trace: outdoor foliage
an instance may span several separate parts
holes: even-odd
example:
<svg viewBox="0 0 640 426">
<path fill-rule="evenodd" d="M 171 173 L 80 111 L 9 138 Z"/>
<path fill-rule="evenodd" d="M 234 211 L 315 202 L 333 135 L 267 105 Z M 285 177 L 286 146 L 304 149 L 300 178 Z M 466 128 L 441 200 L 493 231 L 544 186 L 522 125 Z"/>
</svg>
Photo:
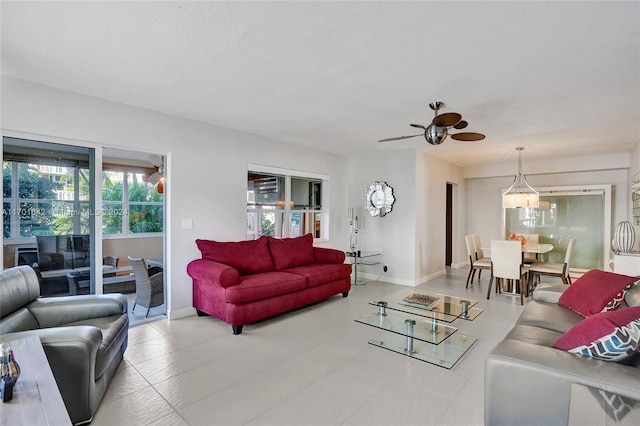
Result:
<svg viewBox="0 0 640 426">
<path fill-rule="evenodd" d="M 53 216 L 53 205 L 48 202 L 40 203 L 32 200 L 56 200 L 56 190 L 61 190 L 65 184 L 41 176 L 38 166 L 21 162 L 18 167 L 18 194 L 19 204 L 13 208 L 8 202 L 3 202 L 3 230 L 4 238 L 11 238 L 10 227 L 12 215 L 20 217 L 20 236 L 41 235 L 54 235 Z M 3 196 L 5 200 L 12 197 L 12 163 L 3 161 Z"/>
<path fill-rule="evenodd" d="M 79 169 L 79 192 L 76 199 L 79 205 L 74 205 L 74 168 L 68 167 L 62 175 L 44 175 L 36 164 L 18 163 L 18 204 L 13 207 L 9 201 L 12 197 L 12 162 L 3 162 L 3 231 L 5 239 L 11 238 L 11 215 L 18 215 L 21 237 L 44 235 L 67 235 L 76 233 L 89 234 L 91 217 L 98 214 L 102 216 L 104 234 L 117 234 L 123 232 L 123 218 L 129 214 L 129 229 L 131 233 L 163 232 L 163 215 L 164 209 L 162 203 L 163 197 L 154 186 L 142 181 L 142 175 L 129 173 L 128 197 L 129 209 L 125 210 L 123 178 L 124 172 L 102 173 L 103 182 L 102 195 L 103 209 L 97 212 L 92 210 L 89 203 L 90 186 L 89 171 L 85 169 Z M 74 229 L 74 222 L 79 222 L 81 230 Z M 68 195 L 58 198 L 59 191 Z M 64 199 L 70 194 L 72 199 Z"/>
</svg>

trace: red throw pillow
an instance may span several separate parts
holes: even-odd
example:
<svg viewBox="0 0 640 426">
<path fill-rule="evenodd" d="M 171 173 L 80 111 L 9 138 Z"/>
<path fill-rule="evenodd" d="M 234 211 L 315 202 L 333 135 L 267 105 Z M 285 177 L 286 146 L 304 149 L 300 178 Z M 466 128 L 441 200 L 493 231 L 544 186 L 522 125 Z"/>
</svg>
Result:
<svg viewBox="0 0 640 426">
<path fill-rule="evenodd" d="M 313 250 L 313 235 L 309 233 L 301 237 L 277 239 L 269 236 L 269 247 L 273 261 L 276 270 L 280 270 L 308 265 L 315 262 Z"/>
<path fill-rule="evenodd" d="M 613 361 L 619 361 L 635 354 L 639 350 L 640 340 L 640 307 L 631 307 L 614 311 L 603 312 L 589 317 L 578 323 L 556 340 L 552 347 L 589 357 Z"/>
<path fill-rule="evenodd" d="M 632 285 L 638 278 L 599 270 L 590 270 L 578 279 L 564 291 L 559 299 L 558 304 L 568 308 L 586 317 L 605 311 L 612 310 L 618 307 L 619 303 L 624 297 L 624 293 L 628 287 Z"/>
<path fill-rule="evenodd" d="M 203 259 L 211 260 L 228 265 L 237 269 L 240 275 L 246 275 L 274 271 L 274 266 L 269 251 L 267 237 L 262 236 L 256 240 L 233 242 L 220 242 L 208 240 L 197 239 L 196 243 L 202 254 Z"/>
</svg>

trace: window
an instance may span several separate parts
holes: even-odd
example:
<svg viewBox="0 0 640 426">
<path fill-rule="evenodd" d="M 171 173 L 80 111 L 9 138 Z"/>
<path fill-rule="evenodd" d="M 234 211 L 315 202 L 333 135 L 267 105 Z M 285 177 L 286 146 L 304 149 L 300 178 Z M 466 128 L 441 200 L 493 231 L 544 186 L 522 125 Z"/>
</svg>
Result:
<svg viewBox="0 0 640 426">
<path fill-rule="evenodd" d="M 28 237 L 44 235 L 88 234 L 90 225 L 89 212 L 89 169 L 80 164 L 73 166 L 53 166 L 40 164 L 35 162 L 3 161 L 3 234 L 5 239 Z"/>
<path fill-rule="evenodd" d="M 103 171 L 102 203 L 103 209 L 102 213 L 103 231 L 104 235 L 135 233 L 158 233 L 163 232 L 163 219 L 164 213 L 163 196 L 157 192 L 157 188 L 145 179 L 145 174 L 132 171 Z"/>
<path fill-rule="evenodd" d="M 326 234 L 325 219 L 326 214 L 322 204 L 323 196 L 323 183 L 327 180 L 319 177 L 294 176 L 285 172 L 281 174 L 269 172 L 249 171 L 248 175 L 247 196 L 247 239 L 255 239 L 263 235 L 280 238 L 301 236 L 310 233 L 316 238 L 324 238 Z"/>
<path fill-rule="evenodd" d="M 5 239 L 52 235 L 89 234 L 92 211 L 90 200 L 90 172 L 87 160 L 61 161 L 59 157 L 47 158 L 32 155 L 20 155 L 12 152 L 13 146 L 7 146 L 4 153 L 3 170 L 3 234 Z M 146 174 L 141 170 L 130 170 L 126 171 L 103 171 L 103 209 L 98 213 L 102 215 L 104 235 L 124 234 L 162 233 L 164 212 L 163 196 L 157 192 L 157 188 L 145 180 Z M 64 165 L 50 163 L 57 162 Z"/>
</svg>

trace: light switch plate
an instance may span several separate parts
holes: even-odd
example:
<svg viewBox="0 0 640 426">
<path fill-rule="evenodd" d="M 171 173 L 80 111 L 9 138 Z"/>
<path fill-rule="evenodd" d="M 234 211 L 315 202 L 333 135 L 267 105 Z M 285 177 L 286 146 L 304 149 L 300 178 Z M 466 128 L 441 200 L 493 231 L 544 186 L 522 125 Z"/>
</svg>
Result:
<svg viewBox="0 0 640 426">
<path fill-rule="evenodd" d="M 192 220 L 191 218 L 183 218 L 182 221 L 182 229 L 192 229 L 193 225 Z"/>
</svg>

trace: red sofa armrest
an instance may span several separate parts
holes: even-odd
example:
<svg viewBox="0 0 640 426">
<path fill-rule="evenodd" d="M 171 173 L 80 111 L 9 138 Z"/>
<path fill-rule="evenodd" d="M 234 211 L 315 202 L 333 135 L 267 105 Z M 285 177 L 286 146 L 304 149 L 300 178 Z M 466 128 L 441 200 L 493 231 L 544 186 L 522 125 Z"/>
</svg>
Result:
<svg viewBox="0 0 640 426">
<path fill-rule="evenodd" d="M 332 264 L 339 264 L 344 263 L 345 259 L 345 253 L 342 251 L 328 248 L 314 247 L 314 256 L 317 263 Z"/>
<path fill-rule="evenodd" d="M 190 262 L 187 267 L 187 271 L 190 277 L 196 280 L 204 281 L 225 288 L 235 285 L 240 284 L 240 276 L 238 270 L 230 266 L 210 260 L 202 259 L 197 259 Z"/>
</svg>

